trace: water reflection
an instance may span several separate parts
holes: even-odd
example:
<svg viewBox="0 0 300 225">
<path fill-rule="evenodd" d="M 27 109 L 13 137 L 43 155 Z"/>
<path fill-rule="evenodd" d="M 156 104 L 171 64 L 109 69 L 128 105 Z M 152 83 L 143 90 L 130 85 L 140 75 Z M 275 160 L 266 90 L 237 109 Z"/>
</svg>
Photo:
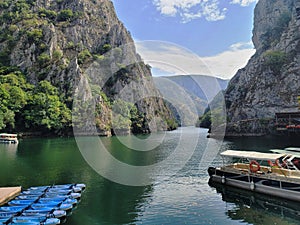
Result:
<svg viewBox="0 0 300 225">
<path fill-rule="evenodd" d="M 161 144 L 150 151 L 141 151 L 130 148 L 135 144 L 131 144 L 138 138 L 129 136 L 123 137 L 102 138 L 92 137 L 76 137 L 76 141 L 82 155 L 88 164 L 98 173 L 102 176 L 114 182 L 126 185 L 135 186 L 143 186 L 152 184 L 162 172 L 167 176 L 175 175 L 178 171 L 184 167 L 196 150 L 198 145 L 198 139 L 203 137 L 199 129 L 188 127 L 190 128 L 182 128 L 175 132 L 168 132 L 168 135 L 162 134 L 164 140 L 162 141 L 159 134 L 153 135 L 149 140 L 148 138 L 144 139 L 144 146 L 156 146 L 157 142 Z M 124 143 L 132 143 L 128 146 L 124 145 Z"/>
<path fill-rule="evenodd" d="M 120 185 L 107 180 L 103 180 L 100 182 L 92 182 L 94 186 L 90 187 L 85 194 L 83 195 L 87 197 L 82 200 L 83 205 L 80 209 L 80 215 L 74 215 L 67 221 L 66 225 L 70 224 L 75 225 L 89 224 L 90 225 L 108 224 L 112 225 L 123 224 L 135 224 L 139 215 L 139 214 L 143 213 L 145 207 L 151 199 L 151 197 L 153 190 L 152 186 L 140 187 L 132 187 Z"/>
<path fill-rule="evenodd" d="M 289 136 L 279 136 L 281 137 L 273 136 L 266 136 L 262 137 L 246 137 L 228 138 L 226 140 L 232 143 L 227 147 L 234 149 L 252 150 L 266 152 L 270 150 L 271 149 L 283 149 L 287 147 L 295 147 L 300 146 L 300 141 L 299 137 Z"/>
<path fill-rule="evenodd" d="M 259 225 L 276 224 L 284 225 L 287 224 L 291 225 L 294 224 L 299 224 L 300 216 L 299 205 L 295 202 L 288 201 L 259 194 L 231 187 L 227 187 L 223 185 L 219 184 L 209 184 L 217 189 L 215 190 L 222 195 L 222 200 L 227 203 L 233 203 L 234 207 L 229 209 L 225 212 L 228 217 L 234 221 L 238 221 L 245 222 L 249 224 Z"/>
<path fill-rule="evenodd" d="M 2 154 L 6 155 L 0 158 L 8 157 L 12 159 L 16 157 L 17 150 L 18 148 L 18 144 L 12 144 L 0 143 L 0 152 L 1 156 Z"/>
<path fill-rule="evenodd" d="M 299 224 L 300 218 L 297 209 L 297 205 L 287 204 L 277 200 L 271 202 L 269 199 L 263 199 L 250 193 L 245 194 L 238 190 L 233 193 L 231 189 L 217 188 L 219 194 L 215 194 L 217 189 L 207 186 L 208 175 L 206 171 L 208 166 L 217 166 L 223 163 L 217 152 L 229 149 L 250 149 L 266 151 L 271 148 L 287 147 L 296 145 L 288 142 L 279 144 L 273 139 L 242 138 L 224 142 L 221 150 L 218 148 L 222 141 L 206 138 L 206 130 L 201 130 L 194 128 L 187 128 L 167 133 L 162 143 L 160 138 L 154 139 L 162 145 L 150 151 L 138 151 L 125 147 L 124 143 L 132 143 L 132 137 L 124 137 L 120 140 L 114 137 L 100 139 L 108 152 L 117 159 L 129 165 L 137 166 L 150 165 L 164 161 L 174 153 L 174 148 L 178 147 L 178 138 L 184 130 L 186 135 L 183 143 L 189 142 L 193 139 L 198 141 L 191 158 L 186 162 L 190 150 L 187 144 L 183 146 L 181 154 L 177 161 L 166 161 L 166 166 L 153 176 L 154 180 L 150 185 L 138 187 L 131 187 L 114 183 L 101 176 L 88 165 L 82 156 L 74 138 L 60 138 L 48 139 L 41 138 L 21 140 L 16 149 L 8 150 L 7 147 L 17 147 L 13 145 L 0 145 L 0 186 L 16 186 L 20 185 L 26 188 L 31 186 L 61 183 L 74 183 L 81 182 L 86 184 L 87 188 L 78 207 L 67 221 L 65 225 L 104 225 L 135 224 L 151 225 L 155 224 L 193 224 L 198 225 L 217 224 L 228 225 L 253 224 L 257 225 L 264 224 Z M 99 156 L 94 151 L 94 144 L 98 144 L 98 138 L 92 137 L 84 137 L 84 148 L 95 156 Z M 127 179 L 139 179 L 141 177 L 114 170 L 114 172 Z M 172 176 L 172 170 L 180 164 L 185 166 Z M 105 166 L 111 162 L 94 157 Z M 138 136 L 142 138 L 147 140 L 148 136 Z"/>
</svg>

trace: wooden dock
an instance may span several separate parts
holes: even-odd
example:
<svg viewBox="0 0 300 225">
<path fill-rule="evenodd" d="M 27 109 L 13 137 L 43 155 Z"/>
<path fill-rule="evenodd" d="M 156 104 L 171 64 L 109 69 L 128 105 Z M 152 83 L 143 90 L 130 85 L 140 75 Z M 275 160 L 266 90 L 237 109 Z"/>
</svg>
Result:
<svg viewBox="0 0 300 225">
<path fill-rule="evenodd" d="M 4 204 L 18 195 L 21 191 L 21 187 L 2 187 L 4 188 L 0 188 L 0 205 L 3 205 Z"/>
</svg>

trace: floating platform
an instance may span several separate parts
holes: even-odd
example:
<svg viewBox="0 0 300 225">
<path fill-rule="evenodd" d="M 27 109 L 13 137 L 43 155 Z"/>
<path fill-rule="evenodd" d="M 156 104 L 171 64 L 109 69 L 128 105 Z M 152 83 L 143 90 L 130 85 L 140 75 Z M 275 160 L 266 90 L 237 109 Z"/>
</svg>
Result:
<svg viewBox="0 0 300 225">
<path fill-rule="evenodd" d="M 18 195 L 19 195 L 21 191 L 21 187 L 2 187 L 4 188 L 0 188 L 0 205 L 2 205 L 14 198 Z"/>
</svg>

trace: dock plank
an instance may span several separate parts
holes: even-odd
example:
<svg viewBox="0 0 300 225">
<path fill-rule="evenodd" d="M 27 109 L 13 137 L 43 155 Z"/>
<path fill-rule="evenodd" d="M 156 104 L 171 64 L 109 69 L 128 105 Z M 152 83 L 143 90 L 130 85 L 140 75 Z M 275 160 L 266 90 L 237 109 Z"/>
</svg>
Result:
<svg viewBox="0 0 300 225">
<path fill-rule="evenodd" d="M 21 192 L 21 187 L 2 187 L 4 188 L 0 188 L 0 205 L 3 205 L 4 204 L 15 197 L 16 196 Z"/>
</svg>

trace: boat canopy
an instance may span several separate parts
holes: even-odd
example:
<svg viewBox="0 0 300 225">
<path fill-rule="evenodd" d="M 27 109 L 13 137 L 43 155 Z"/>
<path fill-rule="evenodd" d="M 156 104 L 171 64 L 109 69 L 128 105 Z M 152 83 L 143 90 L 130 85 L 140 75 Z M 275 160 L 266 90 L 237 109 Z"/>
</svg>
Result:
<svg viewBox="0 0 300 225">
<path fill-rule="evenodd" d="M 300 158 L 300 152 L 296 152 L 291 150 L 274 149 L 272 149 L 269 151 L 276 153 L 284 154 L 288 155 L 292 155 L 298 158 Z"/>
<path fill-rule="evenodd" d="M 286 156 L 286 154 L 267 153 L 264 153 L 252 151 L 242 151 L 232 150 L 228 150 L 221 153 L 222 156 L 231 157 L 244 158 L 249 159 L 266 160 L 275 160 L 281 157 Z"/>
</svg>

